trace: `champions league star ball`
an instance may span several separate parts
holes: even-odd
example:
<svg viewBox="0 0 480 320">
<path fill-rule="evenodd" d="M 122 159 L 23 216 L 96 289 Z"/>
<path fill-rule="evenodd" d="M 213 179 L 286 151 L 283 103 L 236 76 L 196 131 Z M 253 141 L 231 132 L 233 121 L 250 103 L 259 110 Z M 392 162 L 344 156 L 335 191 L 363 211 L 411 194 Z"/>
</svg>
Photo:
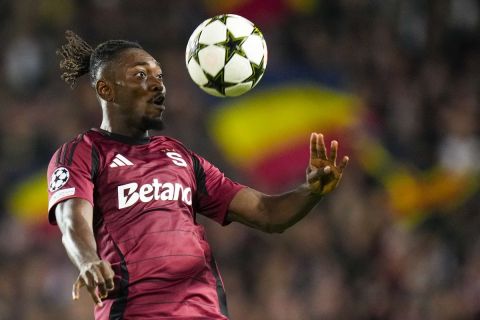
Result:
<svg viewBox="0 0 480 320">
<path fill-rule="evenodd" d="M 267 46 L 262 34 L 258 28 L 250 21 L 240 16 L 232 14 L 223 14 L 206 20 L 195 29 L 188 42 L 186 50 L 186 63 L 188 71 L 193 81 L 203 90 L 212 95 L 220 97 L 232 97 L 242 95 L 251 89 L 259 82 L 263 75 L 267 64 Z"/>
</svg>

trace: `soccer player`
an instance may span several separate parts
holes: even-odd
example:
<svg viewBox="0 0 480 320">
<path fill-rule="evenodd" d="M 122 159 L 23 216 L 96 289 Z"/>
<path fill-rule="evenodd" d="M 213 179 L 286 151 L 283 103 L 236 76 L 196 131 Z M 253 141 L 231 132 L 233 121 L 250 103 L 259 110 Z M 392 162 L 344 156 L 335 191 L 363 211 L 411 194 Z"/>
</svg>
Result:
<svg viewBox="0 0 480 320">
<path fill-rule="evenodd" d="M 336 165 L 338 143 L 333 141 L 328 155 L 321 134 L 312 133 L 310 140 L 311 157 L 307 167 L 306 182 L 295 190 L 279 195 L 267 195 L 227 179 L 216 167 L 175 140 L 165 136 L 150 136 L 148 129 L 162 129 L 166 92 L 162 71 L 158 62 L 137 43 L 121 40 L 106 41 L 94 49 L 72 32 L 66 31 L 67 43 L 58 50 L 63 59 L 60 64 L 63 71 L 62 78 L 73 87 L 78 77 L 88 73 L 102 109 L 103 119 L 100 127 L 89 130 L 59 148 L 54 154 L 48 167 L 49 219 L 52 224 L 58 224 L 63 236 L 62 241 L 70 258 L 80 273 L 73 286 L 73 299 L 79 299 L 80 287 L 86 287 L 95 304 L 95 319 L 228 319 L 224 289 L 209 245 L 206 241 L 203 227 L 196 223 L 196 214 L 202 214 L 223 225 L 236 222 L 270 233 L 283 231 L 304 217 L 319 201 L 322 197 L 336 188 L 348 160 L 347 156 Z"/>
</svg>

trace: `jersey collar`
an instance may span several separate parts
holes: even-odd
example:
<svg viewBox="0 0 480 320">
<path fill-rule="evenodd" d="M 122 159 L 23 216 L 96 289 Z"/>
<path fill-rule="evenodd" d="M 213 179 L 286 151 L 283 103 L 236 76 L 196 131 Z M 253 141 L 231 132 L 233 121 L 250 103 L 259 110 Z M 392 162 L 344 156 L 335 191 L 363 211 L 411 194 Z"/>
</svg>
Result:
<svg viewBox="0 0 480 320">
<path fill-rule="evenodd" d="M 92 131 L 99 133 L 105 137 L 124 143 L 134 145 L 136 145 L 141 144 L 139 145 L 147 144 L 151 141 L 151 137 L 140 138 L 136 138 L 119 134 L 110 132 L 99 128 L 93 128 L 89 130 Z"/>
</svg>

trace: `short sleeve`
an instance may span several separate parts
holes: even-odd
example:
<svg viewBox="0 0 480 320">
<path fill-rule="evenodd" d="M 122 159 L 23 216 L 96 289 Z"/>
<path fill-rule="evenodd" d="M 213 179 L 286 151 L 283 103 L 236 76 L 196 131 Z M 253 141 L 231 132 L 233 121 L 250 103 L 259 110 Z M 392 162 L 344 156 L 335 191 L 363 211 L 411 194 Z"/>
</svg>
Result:
<svg viewBox="0 0 480 320">
<path fill-rule="evenodd" d="M 219 169 L 203 158 L 193 153 L 192 155 L 197 185 L 197 191 L 195 197 L 195 210 L 199 213 L 223 225 L 230 223 L 226 218 L 230 203 L 238 191 L 245 187 L 242 185 L 233 181 L 226 177 Z"/>
<path fill-rule="evenodd" d="M 55 206 L 61 202 L 71 198 L 81 198 L 87 200 L 93 205 L 93 185 L 92 178 L 93 174 L 92 161 L 92 147 L 81 140 L 79 141 L 74 141 L 65 144 L 55 152 L 49 164 L 47 173 L 48 191 L 48 219 L 51 224 L 56 224 L 55 215 Z"/>
</svg>

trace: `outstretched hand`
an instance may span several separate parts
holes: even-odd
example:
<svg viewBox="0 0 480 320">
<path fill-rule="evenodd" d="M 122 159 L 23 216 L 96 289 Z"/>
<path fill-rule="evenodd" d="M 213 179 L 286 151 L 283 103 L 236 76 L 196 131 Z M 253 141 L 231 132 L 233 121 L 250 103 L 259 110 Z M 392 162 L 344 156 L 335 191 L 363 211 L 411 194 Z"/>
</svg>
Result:
<svg viewBox="0 0 480 320">
<path fill-rule="evenodd" d="M 307 185 L 312 193 L 317 195 L 322 196 L 334 190 L 337 186 L 342 176 L 343 171 L 350 159 L 345 155 L 338 167 L 336 163 L 338 147 L 338 142 L 334 140 L 331 143 L 330 152 L 328 157 L 323 135 L 322 134 L 312 133 L 310 139 L 310 160 L 306 172 Z"/>
</svg>

